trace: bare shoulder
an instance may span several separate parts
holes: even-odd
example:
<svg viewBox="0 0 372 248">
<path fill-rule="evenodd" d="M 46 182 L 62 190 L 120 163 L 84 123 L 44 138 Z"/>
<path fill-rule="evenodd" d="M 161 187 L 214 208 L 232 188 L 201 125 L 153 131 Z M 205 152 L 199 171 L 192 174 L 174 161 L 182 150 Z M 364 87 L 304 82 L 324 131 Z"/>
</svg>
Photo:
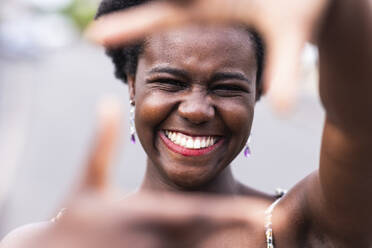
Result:
<svg viewBox="0 0 372 248">
<path fill-rule="evenodd" d="M 322 203 L 322 197 L 320 191 L 320 186 L 318 180 L 318 171 L 316 170 L 295 185 L 287 194 L 282 197 L 281 201 L 277 205 L 273 214 L 273 228 L 278 246 L 289 247 L 341 247 L 332 242 L 327 231 L 322 228 L 327 217 L 317 210 Z"/>
<path fill-rule="evenodd" d="M 0 248 L 18 248 L 29 247 L 29 244 L 30 240 L 31 240 L 47 231 L 50 227 L 51 226 L 51 222 L 42 222 L 38 223 L 35 223 L 26 225 L 16 229 L 9 233 L 0 243 Z"/>
</svg>

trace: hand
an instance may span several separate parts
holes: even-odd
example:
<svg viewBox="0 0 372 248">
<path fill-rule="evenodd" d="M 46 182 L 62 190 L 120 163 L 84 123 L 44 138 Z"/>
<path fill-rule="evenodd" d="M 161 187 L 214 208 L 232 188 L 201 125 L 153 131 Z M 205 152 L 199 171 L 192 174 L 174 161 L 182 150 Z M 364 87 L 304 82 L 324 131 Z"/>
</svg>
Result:
<svg viewBox="0 0 372 248">
<path fill-rule="evenodd" d="M 78 189 L 68 201 L 63 216 L 59 218 L 44 231 L 27 240 L 27 248 L 63 248 L 67 247 L 72 248 L 132 247 L 147 248 L 196 247 L 196 244 L 208 242 L 221 231 L 230 230 L 236 228 L 244 228 L 255 220 L 263 227 L 265 203 L 259 206 L 251 203 L 246 199 L 238 198 L 224 198 L 149 192 L 137 194 L 123 198 L 109 183 L 108 176 L 109 167 L 119 129 L 119 108 L 111 101 L 103 105 L 100 116 L 101 124 L 98 132 L 93 151 L 79 185 Z"/>
<path fill-rule="evenodd" d="M 155 1 L 145 5 L 111 15 L 104 16 L 90 26 L 87 31 L 87 38 L 105 46 L 118 46 L 145 36 L 153 32 L 162 30 L 166 28 L 171 28 L 191 22 L 213 24 L 232 22 L 242 23 L 254 28 L 263 35 L 267 46 L 268 54 L 264 78 L 266 91 L 270 85 L 270 91 L 274 105 L 280 111 L 288 109 L 293 104 L 296 88 L 301 53 L 306 42 L 313 37 L 331 0 L 225 0 L 169 0 L 167 1 Z"/>
</svg>

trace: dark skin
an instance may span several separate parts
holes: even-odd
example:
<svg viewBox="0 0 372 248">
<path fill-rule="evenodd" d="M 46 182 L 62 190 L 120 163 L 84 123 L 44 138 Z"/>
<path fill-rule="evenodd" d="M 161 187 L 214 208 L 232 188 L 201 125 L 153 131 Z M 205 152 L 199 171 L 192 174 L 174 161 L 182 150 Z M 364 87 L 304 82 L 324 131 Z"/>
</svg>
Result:
<svg viewBox="0 0 372 248">
<path fill-rule="evenodd" d="M 143 147 L 148 155 L 147 171 L 142 189 L 191 190 L 202 192 L 211 192 L 229 194 L 241 194 L 241 187 L 234 179 L 228 165 L 240 152 L 247 141 L 252 123 L 256 96 L 256 74 L 257 68 L 254 48 L 251 39 L 246 30 L 235 28 L 202 28 L 196 26 L 184 28 L 178 31 L 168 32 L 151 37 L 146 43 L 144 52 L 139 61 L 136 77 L 130 77 L 129 84 L 130 94 L 136 105 L 136 128 Z M 218 136 L 224 141 L 219 147 L 204 155 L 187 157 L 169 150 L 158 134 L 163 130 L 172 130 L 195 136 Z"/>
<path fill-rule="evenodd" d="M 372 220 L 370 212 L 372 208 L 371 185 L 372 168 L 370 160 L 372 129 L 372 102 L 369 97 L 372 91 L 372 71 L 369 67 L 372 63 L 372 7 L 370 1 L 363 0 L 332 1 L 319 29 L 317 41 L 320 53 L 320 94 L 326 113 L 325 127 L 323 135 L 319 170 L 310 175 L 294 187 L 282 200 L 275 210 L 273 218 L 273 228 L 277 247 L 372 247 L 371 232 Z M 198 247 L 264 247 L 262 216 L 257 215 L 261 221 L 257 221 L 253 214 L 245 220 L 246 225 L 235 226 L 223 230 L 211 227 L 200 230 L 205 236 Z M 255 209 L 247 208 L 254 205 L 259 209 L 264 209 L 272 201 L 263 195 L 253 195 L 248 191 L 246 197 L 248 201 L 245 206 L 249 213 L 257 213 Z M 223 203 L 216 204 L 212 199 L 198 199 L 199 204 L 194 213 L 185 211 L 189 218 L 198 214 L 206 216 L 205 207 L 212 211 L 213 206 L 223 206 Z M 230 200 L 230 213 L 226 207 L 225 216 L 240 210 L 234 208 L 235 202 Z M 151 130 L 155 127 L 163 127 L 168 122 L 156 121 Z M 169 189 L 173 185 L 160 184 L 160 189 Z M 217 219 L 218 213 L 208 218 L 212 221 Z M 142 140 L 153 140 L 151 133 Z M 172 112 L 170 122 L 173 123 L 173 116 L 177 116 L 177 112 Z M 184 224 L 185 232 L 193 229 Z M 195 204 L 195 199 L 189 199 L 188 203 Z M 136 100 L 137 107 L 141 109 L 138 100 Z M 170 241 L 163 237 L 165 244 Z M 239 214 L 244 215 L 244 207 Z M 226 121 L 225 126 L 230 127 Z"/>
<path fill-rule="evenodd" d="M 335 2 L 333 7 L 328 16 L 319 40 L 320 54 L 320 95 L 324 106 L 327 112 L 327 117 L 324 130 L 320 161 L 320 166 L 318 175 L 312 179 L 312 190 L 317 193 L 318 197 L 313 194 L 309 200 L 314 200 L 313 211 L 320 211 L 331 218 L 321 219 L 317 218 L 322 225 L 318 230 L 330 232 L 330 238 L 349 244 L 360 244 L 360 247 L 366 247 L 371 245 L 371 231 L 372 219 L 369 213 L 372 208 L 372 200 L 369 196 L 372 192 L 371 182 L 372 170 L 370 157 L 372 141 L 372 103 L 371 99 L 372 87 L 372 72 L 370 68 L 372 57 L 371 43 L 372 39 L 372 8 L 370 0 Z M 331 42 L 338 38 L 340 42 Z"/>
<path fill-rule="evenodd" d="M 372 190 L 371 184 L 372 168 L 370 160 L 372 129 L 372 102 L 370 96 L 372 92 L 372 74 L 369 68 L 372 61 L 372 52 L 371 48 L 372 36 L 372 8 L 369 1 L 334 1 L 325 20 L 325 24 L 320 31 L 318 43 L 320 55 L 320 96 L 326 112 L 326 118 L 322 142 L 319 170 L 306 179 L 295 188 L 297 199 L 301 199 L 298 207 L 299 219 L 303 221 L 302 229 L 290 232 L 279 225 L 276 229 L 286 231 L 277 233 L 278 244 L 286 244 L 286 233 L 301 240 L 292 242 L 298 245 L 302 244 L 317 247 L 370 247 L 372 242 L 371 237 L 372 220 L 370 213 L 372 206 L 372 201 L 370 197 Z M 286 199 L 279 207 L 285 209 L 291 204 L 291 199 Z"/>
</svg>

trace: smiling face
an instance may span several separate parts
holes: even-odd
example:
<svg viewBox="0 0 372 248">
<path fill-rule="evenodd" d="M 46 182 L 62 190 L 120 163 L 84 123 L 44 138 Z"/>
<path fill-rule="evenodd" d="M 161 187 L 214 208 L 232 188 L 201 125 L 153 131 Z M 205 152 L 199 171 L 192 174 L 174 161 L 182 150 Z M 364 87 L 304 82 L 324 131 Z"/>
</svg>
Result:
<svg viewBox="0 0 372 248">
<path fill-rule="evenodd" d="M 189 26 L 181 29 L 170 31 L 155 35 L 148 39 L 138 63 L 136 78 L 129 78 L 130 94 L 136 105 L 136 112 L 135 119 L 138 136 L 148 156 L 148 167 L 153 177 L 157 177 L 165 183 L 183 188 L 198 188 L 218 177 L 221 173 L 239 153 L 244 146 L 250 133 L 256 98 L 256 77 L 257 67 L 254 46 L 249 34 L 246 30 L 230 27 L 201 27 Z"/>
</svg>

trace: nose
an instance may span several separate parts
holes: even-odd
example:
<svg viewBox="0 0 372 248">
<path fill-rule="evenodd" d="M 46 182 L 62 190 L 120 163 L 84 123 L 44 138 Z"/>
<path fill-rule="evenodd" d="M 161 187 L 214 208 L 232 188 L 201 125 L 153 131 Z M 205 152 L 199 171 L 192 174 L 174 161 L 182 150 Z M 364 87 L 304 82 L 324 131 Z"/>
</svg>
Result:
<svg viewBox="0 0 372 248">
<path fill-rule="evenodd" d="M 193 92 L 186 96 L 180 104 L 178 108 L 178 112 L 180 116 L 194 124 L 201 124 L 210 121 L 215 116 L 215 111 L 214 107 L 211 103 L 209 97 L 201 92 Z"/>
</svg>

